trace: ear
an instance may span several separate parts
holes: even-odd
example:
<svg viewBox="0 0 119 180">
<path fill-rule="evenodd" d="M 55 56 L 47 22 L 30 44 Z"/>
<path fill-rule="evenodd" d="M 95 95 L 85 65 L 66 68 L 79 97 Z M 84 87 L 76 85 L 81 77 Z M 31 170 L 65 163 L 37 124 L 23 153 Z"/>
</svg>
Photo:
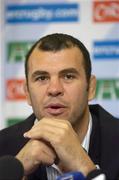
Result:
<svg viewBox="0 0 119 180">
<path fill-rule="evenodd" d="M 96 86 L 96 77 L 93 75 L 91 75 L 90 82 L 89 83 L 88 96 L 88 101 L 93 100 L 95 98 Z"/>
<path fill-rule="evenodd" d="M 26 99 L 28 104 L 31 105 L 31 100 L 29 92 L 28 83 L 26 81 L 25 79 L 24 84 L 24 88 L 23 86 L 26 97 Z"/>
</svg>

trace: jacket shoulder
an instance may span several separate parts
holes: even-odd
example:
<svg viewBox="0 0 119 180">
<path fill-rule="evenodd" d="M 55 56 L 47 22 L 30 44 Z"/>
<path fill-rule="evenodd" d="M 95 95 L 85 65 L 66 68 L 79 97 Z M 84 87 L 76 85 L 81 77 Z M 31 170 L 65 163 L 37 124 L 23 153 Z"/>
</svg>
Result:
<svg viewBox="0 0 119 180">
<path fill-rule="evenodd" d="M 96 125 L 96 129 L 93 135 L 93 139 L 94 139 L 98 130 L 98 141 L 100 141 L 98 148 L 96 151 L 99 151 L 100 162 L 100 166 L 105 172 L 110 179 L 116 179 L 119 175 L 119 119 L 115 117 L 108 112 L 100 106 L 98 105 L 91 105 L 90 107 L 90 111 L 92 115 L 93 119 L 93 123 L 95 127 Z M 97 141 L 93 141 L 92 144 L 97 143 Z"/>
<path fill-rule="evenodd" d="M 17 152 L 28 140 L 25 139 L 23 135 L 24 133 L 25 132 L 30 129 L 33 125 L 35 118 L 34 114 L 33 114 L 28 117 L 28 118 L 21 122 L 9 127 L 5 128 L 1 130 L 0 131 L 0 156 L 6 154 L 15 155 Z"/>
<path fill-rule="evenodd" d="M 119 118 L 115 117 L 110 113 L 104 109 L 104 108 L 97 104 L 95 105 L 90 105 L 89 108 L 91 113 L 94 118 L 95 120 L 95 118 L 99 120 L 97 121 L 101 121 L 99 122 L 105 125 L 108 126 L 111 124 L 114 124 L 115 127 L 116 123 L 118 126 L 119 122 Z"/>
</svg>

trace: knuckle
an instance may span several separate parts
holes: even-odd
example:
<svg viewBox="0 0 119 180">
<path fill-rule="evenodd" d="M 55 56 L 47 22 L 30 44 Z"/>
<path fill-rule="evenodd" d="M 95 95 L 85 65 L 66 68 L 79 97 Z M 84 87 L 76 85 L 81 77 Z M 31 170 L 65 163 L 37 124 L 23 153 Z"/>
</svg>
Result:
<svg viewBox="0 0 119 180">
<path fill-rule="evenodd" d="M 39 154 L 39 152 L 42 152 L 42 146 L 39 146 L 39 142 L 35 140 L 32 142 L 31 151 L 31 155 L 33 158 L 37 158 L 37 157 Z"/>
<path fill-rule="evenodd" d="M 37 149 L 33 149 L 31 152 L 31 156 L 34 160 L 35 158 L 36 160 L 38 153 Z"/>
<path fill-rule="evenodd" d="M 64 136 L 66 133 L 66 136 L 69 132 L 70 134 L 70 123 L 66 123 L 64 127 Z"/>
</svg>

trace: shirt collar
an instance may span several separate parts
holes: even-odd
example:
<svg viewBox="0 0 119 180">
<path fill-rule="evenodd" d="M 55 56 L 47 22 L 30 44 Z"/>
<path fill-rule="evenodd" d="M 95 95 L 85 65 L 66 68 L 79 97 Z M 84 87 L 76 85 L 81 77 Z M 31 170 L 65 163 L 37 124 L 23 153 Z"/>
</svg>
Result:
<svg viewBox="0 0 119 180">
<path fill-rule="evenodd" d="M 86 134 L 82 143 L 82 147 L 87 151 L 87 154 L 89 150 L 90 138 L 92 130 L 92 117 L 90 113 L 89 116 L 89 120 L 88 129 Z"/>
</svg>

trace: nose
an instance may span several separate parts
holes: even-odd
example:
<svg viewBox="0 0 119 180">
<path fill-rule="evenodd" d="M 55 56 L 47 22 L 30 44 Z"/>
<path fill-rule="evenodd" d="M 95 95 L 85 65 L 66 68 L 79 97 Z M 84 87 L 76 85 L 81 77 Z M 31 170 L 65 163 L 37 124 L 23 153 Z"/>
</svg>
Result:
<svg viewBox="0 0 119 180">
<path fill-rule="evenodd" d="M 57 97 L 58 96 L 62 96 L 64 94 L 64 90 L 63 85 L 60 79 L 58 78 L 54 78 L 50 80 L 47 90 L 48 96 Z"/>
</svg>

